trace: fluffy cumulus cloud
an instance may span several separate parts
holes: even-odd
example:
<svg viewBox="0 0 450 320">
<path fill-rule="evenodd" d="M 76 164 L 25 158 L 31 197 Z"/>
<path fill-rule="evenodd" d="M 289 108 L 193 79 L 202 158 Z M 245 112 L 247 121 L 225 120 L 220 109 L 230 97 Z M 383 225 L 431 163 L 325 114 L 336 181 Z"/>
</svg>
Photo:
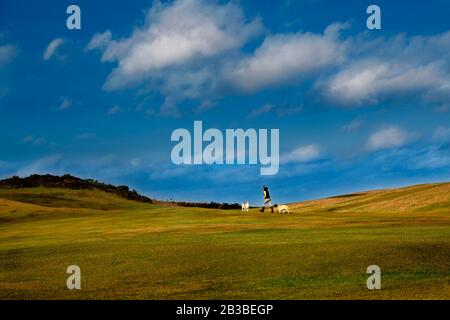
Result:
<svg viewBox="0 0 450 320">
<path fill-rule="evenodd" d="M 391 99 L 420 99 L 427 102 L 439 102 L 447 100 L 450 96 L 450 61 L 447 56 L 450 49 L 450 32 L 427 37 L 422 36 L 408 38 L 402 35 L 387 39 L 366 39 L 359 37 L 352 39 L 352 49 L 348 57 L 348 63 L 344 65 L 334 74 L 325 80 L 321 81 L 318 85 L 328 99 L 342 105 L 353 106 L 371 105 Z"/>
<path fill-rule="evenodd" d="M 237 89 L 247 92 L 252 92 L 269 87 L 278 85 L 302 76 L 309 76 L 331 66 L 341 63 L 344 57 L 345 49 L 345 43 L 338 40 L 339 30 L 348 26 L 347 25 L 333 24 L 327 28 L 323 34 L 302 33 L 286 34 L 277 34 L 266 37 L 261 46 L 249 57 L 243 59 L 235 65 L 231 66 L 227 72 L 226 77 Z"/>
<path fill-rule="evenodd" d="M 375 151 L 379 150 L 386 149 L 398 148 L 403 146 L 407 143 L 408 139 L 408 135 L 401 129 L 397 127 L 388 127 L 380 130 L 370 135 L 366 144 L 367 149 L 371 151 Z"/>
<path fill-rule="evenodd" d="M 136 29 L 130 37 L 117 40 L 113 40 L 110 31 L 95 35 L 87 46 L 88 50 L 99 48 L 103 51 L 102 61 L 118 62 L 118 66 L 111 73 L 105 85 L 106 89 L 112 90 L 122 88 L 148 78 L 158 76 L 159 71 L 172 67 L 180 67 L 200 59 L 207 59 L 240 47 L 250 38 L 261 31 L 261 26 L 258 20 L 246 21 L 240 8 L 232 3 L 221 5 L 214 1 L 198 0 L 179 0 L 169 4 L 156 3 L 147 14 L 145 24 L 141 27 Z"/>
<path fill-rule="evenodd" d="M 334 104 L 342 106 L 368 106 L 391 100 L 405 101 L 409 100 L 440 104 L 444 103 L 450 99 L 450 60 L 447 55 L 450 50 L 450 31 L 432 36 L 420 36 L 410 37 L 400 35 L 389 38 L 368 38 L 365 34 L 346 38 L 339 37 L 339 31 L 348 25 L 333 24 L 325 30 L 323 35 L 310 33 L 282 34 L 268 36 L 252 56 L 242 59 L 232 66 L 228 72 L 229 80 L 240 90 L 250 92 L 286 84 L 298 83 L 299 78 L 309 76 L 315 80 L 316 93 Z"/>
<path fill-rule="evenodd" d="M 442 62 L 433 62 L 423 65 L 415 65 L 398 61 L 387 61 L 378 59 L 358 62 L 341 71 L 330 79 L 325 88 L 327 96 L 341 104 L 353 106 L 358 106 L 366 104 L 372 105 L 389 98 L 410 94 L 418 95 L 425 99 L 429 99 L 450 93 L 450 79 L 445 66 Z"/>
<path fill-rule="evenodd" d="M 43 54 L 43 59 L 46 60 L 46 61 L 51 59 L 56 53 L 58 49 L 64 42 L 64 40 L 60 38 L 56 38 L 50 42 Z"/>
<path fill-rule="evenodd" d="M 282 33 L 268 33 L 255 43 L 257 49 L 245 45 L 265 30 L 259 18 L 245 17 L 243 11 L 236 2 L 226 2 L 199 0 L 178 0 L 167 3 L 156 2 L 148 12 L 144 23 L 133 31 L 129 37 L 115 39 L 111 31 L 95 34 L 87 45 L 86 50 L 101 50 L 102 61 L 116 63 L 103 86 L 108 90 L 117 90 L 133 86 L 141 86 L 159 91 L 168 98 L 161 111 L 177 114 L 176 103 L 183 99 L 211 100 L 229 90 L 246 94 L 287 85 L 296 86 L 305 85 L 308 91 L 316 94 L 314 101 L 324 100 L 329 104 L 348 107 L 374 105 L 388 101 L 420 101 L 440 106 L 445 105 L 450 98 L 450 31 L 430 36 L 415 36 L 397 35 L 385 38 L 364 33 L 350 35 L 342 30 L 350 28 L 349 24 L 333 23 L 321 33 L 302 32 Z"/>
</svg>

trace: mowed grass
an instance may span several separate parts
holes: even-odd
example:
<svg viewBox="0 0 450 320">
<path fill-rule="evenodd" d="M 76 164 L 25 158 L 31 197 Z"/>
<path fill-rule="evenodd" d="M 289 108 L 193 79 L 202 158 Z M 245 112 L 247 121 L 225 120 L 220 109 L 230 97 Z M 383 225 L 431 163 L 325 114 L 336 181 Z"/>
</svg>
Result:
<svg viewBox="0 0 450 320">
<path fill-rule="evenodd" d="M 291 215 L 260 213 L 255 209 L 243 215 L 238 209 L 230 211 L 145 204 L 124 200 L 114 195 L 95 190 L 44 189 L 0 190 L 0 299 L 450 299 L 450 184 L 434 184 L 349 195 L 290 205 Z M 374 263 L 382 269 L 382 290 L 369 291 L 366 287 L 366 268 Z M 70 291 L 66 287 L 66 267 L 73 264 L 81 267 L 82 289 Z"/>
</svg>

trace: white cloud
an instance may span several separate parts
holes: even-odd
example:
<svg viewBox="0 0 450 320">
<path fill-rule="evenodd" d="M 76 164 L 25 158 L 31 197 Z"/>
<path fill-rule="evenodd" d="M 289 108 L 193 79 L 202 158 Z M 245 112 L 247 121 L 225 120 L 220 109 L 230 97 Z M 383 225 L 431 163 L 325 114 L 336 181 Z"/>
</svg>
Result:
<svg viewBox="0 0 450 320">
<path fill-rule="evenodd" d="M 17 48 L 15 46 L 11 45 L 2 45 L 4 46 L 0 46 L 0 67 L 2 67 L 6 65 L 12 61 L 17 52 Z"/>
<path fill-rule="evenodd" d="M 348 36 L 341 32 L 348 24 L 333 23 L 322 33 L 301 32 L 267 35 L 259 46 L 251 53 L 244 53 L 242 48 L 250 39 L 264 30 L 259 19 L 247 20 L 240 6 L 233 1 L 228 3 L 216 0 L 178 0 L 162 4 L 158 0 L 149 11 L 143 24 L 135 29 L 129 37 L 114 39 L 110 30 L 95 34 L 85 50 L 102 50 L 102 61 L 117 63 L 104 84 L 106 90 L 116 90 L 135 85 L 143 85 L 143 90 L 155 90 L 160 92 L 173 103 L 163 103 L 161 113 L 179 116 L 175 101 L 187 99 L 213 100 L 228 90 L 244 93 L 251 93 L 280 86 L 298 86 L 304 79 L 311 80 L 316 97 L 323 98 L 334 105 L 351 106 L 373 105 L 386 101 L 422 101 L 439 105 L 448 103 L 450 96 L 450 61 L 447 57 L 450 50 L 450 31 L 432 36 L 411 36 L 401 35 L 385 38 L 364 33 Z"/>
<path fill-rule="evenodd" d="M 108 30 L 102 33 L 98 33 L 94 35 L 88 44 L 86 48 L 86 51 L 88 51 L 96 49 L 105 50 L 111 43 L 112 37 L 112 33 Z"/>
<path fill-rule="evenodd" d="M 403 146 L 407 143 L 408 135 L 398 127 L 389 127 L 380 130 L 372 134 L 368 139 L 366 146 L 368 150 L 373 151 L 384 149 L 398 148 Z"/>
<path fill-rule="evenodd" d="M 365 104 L 372 105 L 390 97 L 398 96 L 410 93 L 414 94 L 419 93 L 427 94 L 440 88 L 444 89 L 444 85 L 450 85 L 450 79 L 442 62 L 434 62 L 424 65 L 414 65 L 397 61 L 375 60 L 357 62 L 333 76 L 326 85 L 325 94 L 333 100 L 343 104 L 360 106 Z"/>
<path fill-rule="evenodd" d="M 205 61 L 205 66 L 186 66 L 182 68 L 176 68 L 169 70 L 165 70 L 160 73 L 153 74 L 153 79 L 160 90 L 168 96 L 170 96 L 174 99 L 197 99 L 206 96 L 212 92 L 216 82 L 217 82 L 217 77 L 218 71 L 214 69 L 217 67 L 209 63 L 207 67 Z"/>
<path fill-rule="evenodd" d="M 322 155 L 322 151 L 319 145 L 311 144 L 309 145 L 303 146 L 298 148 L 283 156 L 281 160 L 282 163 L 295 163 L 295 162 L 299 163 L 310 162 L 319 159 Z"/>
<path fill-rule="evenodd" d="M 435 169 L 442 168 L 450 166 L 450 155 L 448 150 L 442 149 L 436 146 L 431 145 L 424 149 L 419 151 L 417 155 L 413 155 L 409 161 L 413 169 Z"/>
<path fill-rule="evenodd" d="M 55 167 L 61 159 L 61 155 L 57 154 L 56 155 L 52 155 L 41 158 L 35 161 L 21 169 L 17 171 L 16 175 L 21 177 L 28 176 L 32 174 L 39 174 L 56 173 L 59 171 L 55 169 Z"/>
<path fill-rule="evenodd" d="M 59 38 L 55 38 L 57 39 L 52 40 L 49 44 L 44 52 L 43 57 L 43 59 L 47 61 L 48 60 L 52 58 L 52 56 L 54 56 L 58 48 L 59 47 L 64 43 L 63 39 Z"/>
<path fill-rule="evenodd" d="M 338 36 L 339 30 L 348 26 L 341 24 L 333 24 L 326 29 L 323 35 L 310 33 L 277 34 L 266 37 L 261 46 L 257 48 L 252 56 L 243 59 L 231 67 L 226 71 L 225 78 L 229 82 L 238 90 L 246 92 L 252 92 L 286 82 L 302 76 L 304 77 L 319 72 L 328 67 L 341 63 L 344 57 L 345 49 L 345 44 L 339 41 Z"/>
<path fill-rule="evenodd" d="M 111 40 L 110 32 L 95 35 L 86 48 L 90 50 L 98 48 L 103 50 L 102 61 L 118 61 L 118 66 L 110 75 L 104 87 L 111 90 L 118 89 L 150 77 L 155 72 L 168 67 L 179 67 L 196 59 L 213 57 L 241 46 L 251 37 L 260 32 L 261 28 L 259 20 L 246 22 L 240 7 L 232 3 L 221 5 L 215 1 L 197 0 L 179 0 L 169 4 L 163 4 L 156 2 L 147 15 L 144 26 L 136 29 L 130 37 L 118 40 Z"/>
<path fill-rule="evenodd" d="M 142 164 L 142 159 L 138 158 L 134 158 L 130 160 L 130 165 L 133 167 L 140 167 Z"/>
<path fill-rule="evenodd" d="M 344 65 L 339 71 L 328 78 L 318 82 L 317 86 L 329 100 L 335 103 L 351 106 L 373 105 L 388 99 L 419 99 L 430 102 L 448 101 L 450 97 L 450 61 L 444 58 L 450 50 L 450 31 L 436 36 L 424 37 L 415 37 L 407 38 L 402 35 L 387 39 L 377 38 L 370 40 L 359 37 L 353 38 L 350 52 L 347 58 L 349 63 Z"/>
</svg>

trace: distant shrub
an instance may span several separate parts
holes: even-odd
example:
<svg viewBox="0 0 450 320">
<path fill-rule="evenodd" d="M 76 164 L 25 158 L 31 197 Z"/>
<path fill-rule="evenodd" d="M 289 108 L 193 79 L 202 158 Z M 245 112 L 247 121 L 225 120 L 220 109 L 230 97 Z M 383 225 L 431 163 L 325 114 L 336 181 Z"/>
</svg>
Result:
<svg viewBox="0 0 450 320">
<path fill-rule="evenodd" d="M 199 207 L 203 208 L 220 209 L 228 210 L 233 209 L 240 209 L 241 207 L 240 205 L 236 203 L 232 204 L 224 203 L 217 203 L 215 202 L 205 203 L 185 202 L 173 202 L 176 204 L 180 206 L 189 207 Z"/>
<path fill-rule="evenodd" d="M 90 190 L 97 189 L 114 194 L 126 199 L 142 202 L 151 203 L 164 202 L 155 200 L 145 196 L 141 195 L 135 190 L 130 191 L 129 186 L 116 186 L 109 184 L 102 183 L 93 179 L 82 179 L 68 174 L 61 176 L 49 175 L 51 174 L 41 175 L 33 174 L 28 177 L 22 178 L 15 176 L 0 181 L 0 188 L 16 189 L 25 188 L 43 187 L 52 188 L 58 188 L 77 189 L 79 190 L 86 189 Z M 242 207 L 236 203 L 233 204 L 212 202 L 208 203 L 182 202 L 169 202 L 176 205 L 186 207 L 195 207 L 219 209 L 229 210 L 230 209 L 238 209 Z"/>
<path fill-rule="evenodd" d="M 55 188 L 80 189 L 98 189 L 106 192 L 115 194 L 127 199 L 141 202 L 154 203 L 154 200 L 139 194 L 134 190 L 131 192 L 127 186 L 116 186 L 109 184 L 105 184 L 92 179 L 83 179 L 66 174 L 62 176 L 46 175 L 39 175 L 35 174 L 24 178 L 14 176 L 8 179 L 0 180 L 0 188 L 7 188 L 12 189 L 27 188 L 40 187 Z"/>
</svg>

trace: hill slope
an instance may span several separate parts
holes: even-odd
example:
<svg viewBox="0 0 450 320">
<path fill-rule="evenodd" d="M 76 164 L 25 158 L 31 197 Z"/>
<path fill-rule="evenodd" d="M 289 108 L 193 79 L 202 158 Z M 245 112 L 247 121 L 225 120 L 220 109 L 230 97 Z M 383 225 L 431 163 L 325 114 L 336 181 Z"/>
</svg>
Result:
<svg viewBox="0 0 450 320">
<path fill-rule="evenodd" d="M 154 200 L 140 194 L 133 190 L 131 191 L 128 186 L 116 186 L 109 184 L 102 183 L 96 180 L 90 179 L 83 179 L 67 174 L 62 176 L 48 175 L 41 175 L 36 174 L 22 178 L 15 176 L 6 179 L 0 180 L 0 190 L 5 189 L 11 189 L 15 190 L 36 188 L 40 187 L 76 190 L 98 190 L 114 194 L 126 199 L 136 201 L 148 203 L 155 203 L 188 207 L 218 208 L 227 210 L 240 208 L 240 205 L 236 203 L 232 204 L 211 202 L 210 203 L 178 202 L 170 202 Z M 33 191 L 28 195 L 34 197 L 30 201 L 43 201 L 52 207 L 61 200 L 54 196 L 36 195 Z M 21 191 L 9 193 L 11 197 L 15 197 L 16 193 L 20 195 Z M 21 195 L 22 200 L 26 198 Z"/>
<path fill-rule="evenodd" d="M 254 208 L 246 215 L 237 210 L 202 209 L 135 202 L 100 190 L 78 190 L 55 188 L 0 189 L 0 299 L 109 299 L 113 298 L 134 299 L 242 299 L 450 299 L 450 243 L 449 184 L 431 184 L 391 190 L 376 191 L 292 204 L 292 215 L 262 214 Z M 72 264 L 79 265 L 82 271 L 82 291 L 66 290 L 66 267 Z M 382 272 L 382 291 L 369 291 L 366 287 L 366 268 L 373 264 L 380 265 Z"/>
<path fill-rule="evenodd" d="M 315 200 L 292 204 L 291 207 L 300 210 L 313 210 L 316 212 L 345 212 L 349 213 L 354 212 L 385 212 L 386 214 L 395 213 L 404 213 L 409 212 L 424 213 L 445 212 L 450 213 L 450 183 L 437 183 L 435 184 L 429 184 L 417 185 L 401 188 L 370 191 L 332 197 L 324 199 Z"/>
<path fill-rule="evenodd" d="M 135 190 L 131 191 L 129 190 L 128 186 L 116 186 L 109 184 L 102 183 L 92 179 L 83 179 L 67 174 L 62 176 L 46 175 L 39 175 L 35 174 L 28 177 L 22 178 L 16 176 L 6 179 L 0 180 L 0 189 L 17 189 L 41 187 L 66 189 L 81 190 L 90 190 L 97 189 L 106 192 L 115 194 L 126 199 L 131 200 L 152 203 L 153 200 L 145 196 L 138 194 Z"/>
</svg>

